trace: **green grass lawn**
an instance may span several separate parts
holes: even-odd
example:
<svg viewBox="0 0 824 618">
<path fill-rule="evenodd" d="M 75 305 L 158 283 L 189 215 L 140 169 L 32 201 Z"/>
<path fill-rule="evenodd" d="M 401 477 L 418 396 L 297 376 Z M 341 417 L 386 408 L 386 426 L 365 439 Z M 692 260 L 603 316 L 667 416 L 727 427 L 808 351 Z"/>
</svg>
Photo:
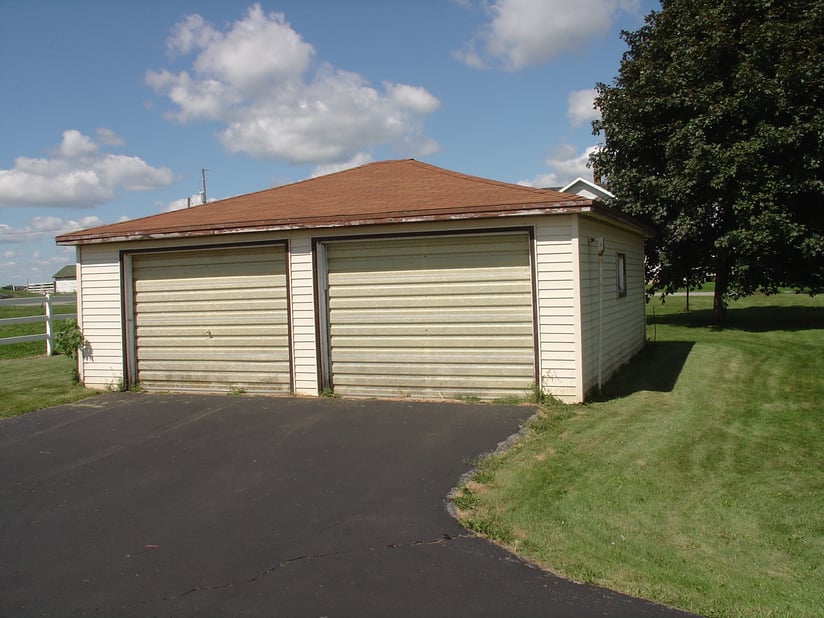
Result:
<svg viewBox="0 0 824 618">
<path fill-rule="evenodd" d="M 39 341 L 0 346 L 0 359 L 22 358 L 46 354 L 46 341 Z M 45 321 L 23 324 L 0 325 L 0 338 L 45 333 Z M 0 303 L 0 319 L 27 316 L 44 315 L 44 309 L 40 305 L 20 306 L 5 306 Z M 54 315 L 76 313 L 75 304 L 69 305 L 52 305 L 52 311 Z M 53 325 L 55 332 L 60 329 L 63 321 L 55 318 Z M 21 292 L 15 295 L 22 296 Z"/>
<path fill-rule="evenodd" d="M 48 357 L 42 355 L 35 357 L 0 360 L 0 419 L 51 406 L 69 403 L 97 394 L 94 390 L 84 388 L 75 381 L 76 360 L 66 356 L 56 356 Z"/>
<path fill-rule="evenodd" d="M 506 545 L 520 555 L 562 575 L 710 616 L 824 616 L 824 299 L 784 294 L 771 297 L 757 296 L 731 304 L 725 328 L 711 326 L 711 297 L 692 297 L 690 313 L 683 312 L 683 299 L 672 298 L 664 305 L 651 300 L 648 347 L 591 404 L 547 406 L 531 423 L 526 434 L 509 451 L 483 460 L 474 477 L 454 497 L 462 523 Z"/>
<path fill-rule="evenodd" d="M 96 394 L 94 390 L 86 389 L 76 383 L 76 360 L 63 356 L 45 357 L 46 345 L 45 341 L 0 346 L 0 418 L 13 416 L 45 407 L 71 402 Z M 45 322 L 34 323 L 6 325 L 0 326 L 0 338 L 45 333 Z M 0 318 L 7 318 L 40 315 L 44 314 L 43 305 L 9 306 L 0 304 Z M 54 315 L 76 313 L 75 304 L 61 305 L 54 304 L 51 309 Z M 27 296 L 41 298 L 43 295 L 14 292 L 15 297 Z M 63 320 L 53 320 L 55 332 L 59 330 Z"/>
</svg>

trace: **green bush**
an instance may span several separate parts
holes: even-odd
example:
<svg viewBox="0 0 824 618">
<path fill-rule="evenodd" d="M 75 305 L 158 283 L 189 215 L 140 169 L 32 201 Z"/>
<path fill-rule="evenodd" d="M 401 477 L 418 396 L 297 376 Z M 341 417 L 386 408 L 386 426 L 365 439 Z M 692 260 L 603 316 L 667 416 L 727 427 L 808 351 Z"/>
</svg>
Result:
<svg viewBox="0 0 824 618">
<path fill-rule="evenodd" d="M 59 353 L 64 354 L 72 358 L 75 358 L 79 349 L 83 346 L 85 340 L 75 319 L 68 319 L 63 322 L 61 327 L 55 334 L 53 340 L 55 350 Z"/>
</svg>

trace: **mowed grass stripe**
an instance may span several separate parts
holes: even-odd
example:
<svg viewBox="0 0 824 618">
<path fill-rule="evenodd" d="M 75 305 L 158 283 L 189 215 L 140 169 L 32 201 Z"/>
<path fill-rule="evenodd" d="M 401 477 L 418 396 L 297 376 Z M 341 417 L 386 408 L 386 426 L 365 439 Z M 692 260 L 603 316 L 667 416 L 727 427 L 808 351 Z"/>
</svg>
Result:
<svg viewBox="0 0 824 618">
<path fill-rule="evenodd" d="M 0 360 L 0 419 L 47 407 L 68 403 L 94 395 L 99 392 L 84 387 L 76 383 L 75 377 L 77 361 L 67 356 L 54 356 L 48 357 L 44 356 L 5 360 Z"/>
<path fill-rule="evenodd" d="M 690 298 L 694 311 L 683 315 L 683 303 L 676 298 L 656 307 L 655 341 L 607 387 L 600 400 L 583 406 L 548 406 L 532 421 L 528 435 L 509 451 L 483 461 L 475 478 L 455 501 L 466 524 L 493 537 L 522 555 L 575 580 L 590 582 L 709 616 L 824 616 L 824 569 L 824 453 L 824 299 L 790 295 L 747 299 L 731 305 L 730 321 L 722 330 L 710 324 L 709 298 Z"/>
</svg>

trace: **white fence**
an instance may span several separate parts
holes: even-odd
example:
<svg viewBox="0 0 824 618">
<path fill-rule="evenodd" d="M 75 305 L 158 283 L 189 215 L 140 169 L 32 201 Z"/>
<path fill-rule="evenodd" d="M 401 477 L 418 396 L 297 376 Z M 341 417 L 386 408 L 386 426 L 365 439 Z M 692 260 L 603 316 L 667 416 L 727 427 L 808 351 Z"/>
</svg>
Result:
<svg viewBox="0 0 824 618">
<path fill-rule="evenodd" d="M 19 298 L 0 300 L 0 306 L 31 306 L 42 305 L 45 314 L 10 318 L 0 319 L 0 326 L 40 322 L 45 322 L 46 333 L 18 336 L 14 337 L 0 338 L 0 346 L 38 341 L 46 341 L 46 354 L 50 357 L 53 353 L 53 322 L 77 317 L 77 313 L 67 313 L 53 314 L 51 306 L 76 304 L 76 295 L 62 295 L 52 298 L 49 293 L 42 297 Z"/>
<path fill-rule="evenodd" d="M 56 290 L 56 284 L 54 280 L 50 282 L 36 283 L 31 283 L 26 286 L 26 291 L 36 293 L 43 293 L 41 294 L 54 293 Z"/>
</svg>

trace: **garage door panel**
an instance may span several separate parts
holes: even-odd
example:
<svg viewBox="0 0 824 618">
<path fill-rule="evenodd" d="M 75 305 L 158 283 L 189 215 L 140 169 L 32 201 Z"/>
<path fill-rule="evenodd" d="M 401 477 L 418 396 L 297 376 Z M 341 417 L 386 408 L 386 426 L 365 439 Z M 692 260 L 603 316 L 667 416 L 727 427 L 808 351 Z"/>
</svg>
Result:
<svg viewBox="0 0 824 618">
<path fill-rule="evenodd" d="M 527 394 L 535 380 L 534 323 L 529 237 L 524 233 L 452 237 L 418 238 L 332 243 L 327 246 L 329 335 L 332 383 L 337 394 L 364 396 L 436 396 L 468 394 L 486 399 Z"/>
<path fill-rule="evenodd" d="M 157 312 L 153 313 L 148 312 L 139 314 L 136 319 L 138 327 L 190 327 L 200 330 L 213 326 L 240 327 L 264 326 L 274 328 L 285 327 L 285 324 L 273 323 L 272 317 L 267 313 L 256 313 L 244 311 L 232 312 L 226 311 L 219 314 L 199 315 L 188 314 L 184 312 L 170 313 Z"/>
<path fill-rule="evenodd" d="M 450 270 L 463 268 L 476 269 L 487 267 L 499 268 L 514 265 L 525 265 L 523 255 L 519 250 L 520 239 L 512 237 L 506 238 L 500 236 L 495 240 L 496 246 L 491 246 L 488 241 L 480 237 L 476 241 L 465 237 L 457 243 L 450 242 L 456 237 L 441 237 L 406 239 L 370 240 L 368 244 L 351 245 L 346 254 L 337 256 L 336 272 L 365 272 L 374 273 L 386 270 L 398 271 L 398 262 L 402 264 L 401 268 L 405 270 L 421 266 L 425 270 L 445 268 Z"/>
<path fill-rule="evenodd" d="M 231 279 L 240 275 L 252 279 L 256 277 L 266 279 L 272 275 L 271 264 L 277 261 L 265 258 L 258 262 L 250 255 L 229 254 L 228 250 L 224 258 L 220 258 L 220 262 L 204 263 L 197 257 L 185 258 L 168 253 L 160 260 L 153 262 L 143 261 L 136 266 L 136 272 L 146 285 L 158 286 L 157 282 L 168 281 L 184 289 L 189 285 L 201 282 L 206 278 L 218 280 L 222 278 Z M 169 263 L 164 263 L 164 259 L 168 259 Z"/>
<path fill-rule="evenodd" d="M 251 361 L 262 361 L 267 362 L 288 361 L 288 355 L 280 351 L 271 351 L 272 341 L 262 340 L 258 346 L 248 342 L 244 347 L 227 340 L 222 347 L 218 345 L 200 346 L 194 345 L 190 342 L 186 342 L 186 347 L 179 345 L 166 347 L 146 348 L 141 356 L 141 360 L 201 361 L 206 355 L 210 361 L 217 361 L 224 360 L 240 362 Z"/>
<path fill-rule="evenodd" d="M 372 334 L 369 338 L 369 348 L 363 347 L 364 337 L 336 337 L 335 341 L 341 354 L 345 354 L 348 349 L 377 349 L 390 348 L 404 354 L 417 350 L 442 350 L 445 355 L 453 348 L 466 348 L 478 350 L 478 358 L 482 360 L 485 353 L 490 349 L 495 349 L 497 355 L 503 348 L 522 349 L 529 348 L 533 342 L 531 332 L 528 336 L 518 335 L 484 335 L 483 348 L 478 349 L 478 339 L 482 336 L 470 336 L 449 334 L 432 336 L 426 335 L 399 335 L 389 336 Z M 474 362 L 474 359 L 466 359 Z M 526 357 L 531 359 L 530 355 Z"/>
<path fill-rule="evenodd" d="M 270 361 L 254 363 L 249 361 L 243 370 L 229 371 L 221 361 L 196 361 L 162 361 L 151 364 L 151 368 L 143 368 L 144 380 L 163 380 L 167 383 L 182 382 L 194 390 L 209 390 L 209 384 L 231 385 L 241 383 L 252 383 L 264 385 L 270 383 L 288 384 L 287 363 L 276 364 Z"/>
<path fill-rule="evenodd" d="M 172 287 L 181 291 L 189 290 L 194 292 L 207 290 L 214 294 L 224 290 L 235 291 L 240 291 L 244 289 L 238 287 L 237 277 L 233 276 L 213 277 L 196 279 L 176 280 L 161 279 L 136 282 L 136 290 L 146 293 L 157 292 L 163 293 Z M 265 287 L 272 279 L 264 276 L 260 277 L 247 276 L 246 280 L 248 289 L 253 290 L 258 290 Z"/>
<path fill-rule="evenodd" d="M 178 298 L 171 291 L 167 296 L 158 298 L 154 300 L 142 298 L 142 302 L 151 304 L 145 304 L 141 313 L 146 314 L 156 312 L 171 314 L 176 313 L 182 313 L 206 316 L 213 313 L 232 312 L 248 313 L 285 311 L 286 307 L 285 301 L 275 301 L 270 298 L 244 298 L 225 300 L 204 299 L 199 301 L 192 301 Z"/>
<path fill-rule="evenodd" d="M 485 324 L 518 322 L 523 323 L 531 323 L 532 312 L 519 308 L 507 312 L 503 307 L 498 309 L 492 308 L 487 311 L 478 311 L 461 308 L 442 308 L 435 317 L 432 311 L 423 306 L 413 310 L 393 311 L 388 309 L 372 308 L 355 311 L 341 310 L 337 312 L 338 324 L 432 324 L 434 319 L 439 324 L 461 325 L 472 323 L 481 323 Z"/>
<path fill-rule="evenodd" d="M 501 380 L 500 384 L 492 385 L 489 378 L 482 378 L 474 381 L 465 380 L 459 383 L 450 384 L 434 381 L 428 383 L 424 380 L 419 380 L 412 382 L 397 383 L 392 390 L 392 394 L 387 394 L 385 381 L 375 385 L 359 383 L 351 385 L 341 384 L 339 393 L 345 396 L 358 397 L 395 397 L 429 399 L 457 399 L 470 397 L 489 401 L 514 397 L 523 397 L 526 393 L 521 387 L 522 380 L 518 379 L 508 382 Z"/>
<path fill-rule="evenodd" d="M 389 270 L 374 272 L 365 272 L 358 270 L 351 272 L 336 272 L 329 275 L 330 286 L 344 286 L 361 287 L 382 284 L 390 286 L 398 282 L 399 272 L 405 285 L 415 285 L 446 284 L 459 285 L 463 283 L 472 284 L 481 283 L 500 284 L 510 281 L 517 281 L 528 273 L 528 268 L 523 265 L 516 267 L 498 268 L 490 267 L 483 269 L 474 268 L 449 270 L 443 269 L 435 271 L 405 268 L 393 271 Z"/>
<path fill-rule="evenodd" d="M 290 384 L 287 376 L 281 371 L 266 373 L 258 372 L 249 374 L 241 372 L 214 374 L 211 370 L 191 371 L 183 375 L 177 368 L 171 371 L 155 370 L 146 372 L 145 379 L 149 381 L 154 385 L 156 390 L 169 391 L 202 392 L 214 392 L 218 391 L 229 392 L 241 389 L 250 393 L 270 393 L 272 385 L 278 386 L 282 389 L 288 389 Z M 180 389 L 181 375 L 185 376 L 186 389 Z"/>
<path fill-rule="evenodd" d="M 197 372 L 207 372 L 212 374 L 211 380 L 225 380 L 225 376 L 232 376 L 245 375 L 250 380 L 256 377 L 270 377 L 278 373 L 278 369 L 284 370 L 288 363 L 288 358 L 276 359 L 250 355 L 251 359 L 242 359 L 243 365 L 239 361 L 227 369 L 224 359 L 215 357 L 208 360 L 193 358 L 162 359 L 146 359 L 143 363 L 145 372 L 175 372 L 181 375 Z"/>
<path fill-rule="evenodd" d="M 167 288 L 161 290 L 140 292 L 144 302 L 165 302 L 171 300 L 175 302 L 189 302 L 194 303 L 204 301 L 204 297 L 210 302 L 233 302 L 246 301 L 253 303 L 259 301 L 261 297 L 277 293 L 277 288 L 259 286 L 246 288 L 228 287 L 222 288 L 179 289 Z"/>
<path fill-rule="evenodd" d="M 148 390 L 214 391 L 223 392 L 237 387 L 254 392 L 289 392 L 291 376 L 285 262 L 285 247 L 277 245 L 219 250 L 180 251 L 133 256 L 135 315 L 135 352 L 138 381 Z"/>
<path fill-rule="evenodd" d="M 150 365 L 146 362 L 145 372 L 177 372 L 181 374 L 190 374 L 196 372 L 202 372 L 207 376 L 211 374 L 211 380 L 224 380 L 226 376 L 247 375 L 249 380 L 258 377 L 269 379 L 287 369 L 288 359 L 284 358 L 279 361 L 275 359 L 269 359 L 254 361 L 248 361 L 242 366 L 236 364 L 228 369 L 222 360 L 218 359 L 203 360 L 179 359 L 159 359 Z"/>
<path fill-rule="evenodd" d="M 143 277 L 153 277 L 149 279 L 143 279 L 136 281 L 136 290 L 141 292 L 162 291 L 170 289 L 182 290 L 225 289 L 238 289 L 239 285 L 237 277 L 241 274 L 244 278 L 243 285 L 251 289 L 268 286 L 278 278 L 273 279 L 271 273 L 260 273 L 262 267 L 272 269 L 273 262 L 268 260 L 262 265 L 249 265 L 250 269 L 254 269 L 257 274 L 237 272 L 238 264 L 234 265 L 231 269 L 220 269 L 219 274 L 214 273 L 213 267 L 202 273 L 200 277 L 191 276 L 194 270 L 188 268 L 190 275 L 185 276 L 172 277 L 168 270 L 175 265 L 162 269 L 140 267 L 139 274 Z"/>
<path fill-rule="evenodd" d="M 482 294 L 456 294 L 430 294 L 425 296 L 426 308 L 429 310 L 442 307 L 457 307 L 463 310 L 467 307 L 479 308 L 486 306 L 498 307 L 511 306 L 523 306 L 531 297 L 527 294 L 494 294 L 494 304 L 490 304 L 490 296 Z M 375 297 L 364 298 L 360 297 L 352 297 L 348 298 L 330 298 L 330 307 L 334 309 L 358 309 L 362 308 L 369 309 L 373 308 L 375 304 Z M 381 307 L 389 309 L 400 308 L 407 308 L 414 309 L 420 307 L 420 297 L 403 296 L 392 298 L 383 297 L 380 302 Z"/>
<path fill-rule="evenodd" d="M 452 341 L 462 337 L 473 342 L 477 336 L 487 337 L 494 336 L 503 337 L 510 341 L 512 337 L 522 335 L 532 338 L 532 326 L 519 323 L 498 323 L 468 324 L 463 325 L 462 335 L 455 337 L 454 332 L 454 325 L 449 323 L 437 324 L 428 323 L 424 324 L 407 323 L 403 324 L 337 324 L 332 329 L 333 335 L 337 337 L 353 337 L 361 340 L 367 336 L 382 339 L 396 337 L 410 337 L 417 342 L 423 340 L 427 337 L 436 337 L 441 338 L 449 336 L 453 337 Z"/>
<path fill-rule="evenodd" d="M 383 375 L 371 373 L 362 375 L 349 375 L 341 378 L 335 386 L 337 394 L 359 396 L 361 387 L 370 387 L 375 388 L 386 384 L 386 379 L 391 379 L 393 384 L 394 396 L 417 396 L 416 389 L 437 389 L 438 393 L 448 392 L 477 395 L 479 398 L 490 390 L 496 393 L 507 392 L 511 395 L 516 392 L 522 397 L 530 388 L 523 385 L 523 378 L 519 376 L 511 377 L 500 376 L 494 377 L 495 387 L 490 389 L 490 382 L 494 376 L 460 376 L 460 380 L 453 375 L 428 375 L 424 377 L 417 375 L 403 375 L 389 374 Z"/>
<path fill-rule="evenodd" d="M 427 347 L 414 345 L 416 342 L 409 340 L 392 345 L 367 347 L 361 346 L 357 348 L 340 346 L 334 362 L 345 361 L 358 361 L 366 363 L 385 362 L 411 362 L 441 364 L 459 364 L 463 361 L 472 366 L 498 365 L 508 363 L 514 363 L 531 365 L 532 355 L 525 347 L 514 347 L 519 343 L 502 339 L 489 345 L 480 346 L 477 340 L 473 342 L 465 341 L 463 345 L 438 346 L 436 342 Z M 455 342 L 450 338 L 450 343 Z"/>
<path fill-rule="evenodd" d="M 444 281 L 427 283 L 427 281 L 413 282 L 406 279 L 402 282 L 398 282 L 395 276 L 383 281 L 373 281 L 368 284 L 346 284 L 344 294 L 340 283 L 333 288 L 334 292 L 329 298 L 369 298 L 382 297 L 386 295 L 397 297 L 427 295 L 450 295 L 477 294 L 480 288 L 479 281 Z M 487 280 L 482 289 L 486 292 L 497 295 L 510 294 L 531 294 L 531 287 L 527 284 L 516 281 L 503 281 Z"/>
<path fill-rule="evenodd" d="M 149 339 L 153 337 L 163 338 L 184 336 L 191 345 L 211 345 L 225 339 L 229 341 L 237 342 L 237 345 L 257 345 L 261 338 L 261 331 L 258 325 L 234 324 L 215 325 L 214 323 L 205 323 L 201 325 L 189 323 L 184 325 L 173 324 L 142 326 L 138 328 L 138 335 L 144 342 L 149 344 L 154 343 Z M 270 327 L 267 331 L 267 335 L 282 337 L 288 335 L 288 326 L 284 324 Z"/>
<path fill-rule="evenodd" d="M 427 363 L 427 378 L 462 377 L 474 377 L 493 378 L 504 377 L 523 378 L 523 368 L 519 365 L 508 365 L 502 364 L 491 366 L 478 366 L 472 367 L 449 365 L 439 365 L 435 363 Z M 338 370 L 349 375 L 374 376 L 379 375 L 376 370 L 381 369 L 385 371 L 385 375 L 392 376 L 412 376 L 416 380 L 420 380 L 422 366 L 418 364 L 397 363 L 387 362 L 377 367 L 373 364 L 349 364 L 344 367 L 338 367 Z M 466 381 L 461 378 L 459 386 L 465 385 Z"/>
<path fill-rule="evenodd" d="M 186 272 L 179 269 L 187 267 L 196 269 L 198 278 L 203 276 L 204 254 L 215 255 L 220 252 L 219 261 L 212 262 L 207 265 L 210 275 L 223 269 L 233 269 L 232 272 L 255 272 L 248 267 L 261 267 L 261 272 L 269 272 L 262 265 L 279 258 L 276 254 L 265 255 L 258 251 L 262 247 L 236 247 L 224 249 L 209 249 L 177 250 L 164 253 L 153 253 L 139 265 L 141 269 L 148 270 L 153 269 L 157 272 L 174 279 L 179 278 L 177 272 Z M 263 250 L 278 251 L 278 247 L 271 245 Z M 174 266 L 174 271 L 170 270 L 169 266 Z"/>
<path fill-rule="evenodd" d="M 428 399 L 436 400 L 451 399 L 483 399 L 484 401 L 511 400 L 516 389 L 506 388 L 497 389 L 492 387 L 487 383 L 482 396 L 478 394 L 480 389 L 467 386 L 450 387 L 438 385 L 430 386 L 419 384 L 413 387 L 395 387 L 392 394 L 388 394 L 385 385 L 371 386 L 360 384 L 351 388 L 345 385 L 335 389 L 336 394 L 349 397 L 370 398 L 387 398 L 385 397 Z M 520 392 L 516 397 L 522 397 L 524 393 Z"/>
</svg>

